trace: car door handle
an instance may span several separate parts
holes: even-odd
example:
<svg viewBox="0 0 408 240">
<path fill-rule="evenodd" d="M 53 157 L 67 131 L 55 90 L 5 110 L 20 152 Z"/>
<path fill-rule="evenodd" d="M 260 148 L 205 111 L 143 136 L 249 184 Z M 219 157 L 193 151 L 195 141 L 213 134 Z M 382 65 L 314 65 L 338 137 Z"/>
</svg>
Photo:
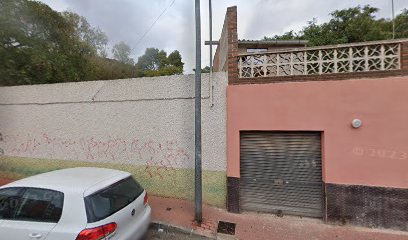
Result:
<svg viewBox="0 0 408 240">
<path fill-rule="evenodd" d="M 42 235 L 41 233 L 32 233 L 28 235 L 30 236 L 29 237 L 33 239 L 39 239 L 43 236 Z"/>
</svg>

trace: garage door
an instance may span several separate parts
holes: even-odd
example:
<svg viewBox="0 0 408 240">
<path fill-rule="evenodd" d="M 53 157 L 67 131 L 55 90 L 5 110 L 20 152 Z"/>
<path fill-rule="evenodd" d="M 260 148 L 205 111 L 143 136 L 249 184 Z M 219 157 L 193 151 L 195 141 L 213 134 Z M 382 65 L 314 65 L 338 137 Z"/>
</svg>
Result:
<svg viewBox="0 0 408 240">
<path fill-rule="evenodd" d="M 322 217 L 323 199 L 323 190 L 321 156 L 321 132 L 266 132 L 252 131 L 250 132 L 241 132 L 240 147 L 240 169 L 241 173 L 240 184 L 240 206 L 242 210 L 278 213 L 302 216 L 317 217 Z"/>
</svg>

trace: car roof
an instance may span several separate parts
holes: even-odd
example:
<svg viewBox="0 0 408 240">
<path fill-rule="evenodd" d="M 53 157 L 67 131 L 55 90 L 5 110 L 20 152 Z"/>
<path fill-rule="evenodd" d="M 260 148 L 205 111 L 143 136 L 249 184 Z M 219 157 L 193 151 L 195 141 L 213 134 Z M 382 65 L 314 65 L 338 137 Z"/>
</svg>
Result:
<svg viewBox="0 0 408 240">
<path fill-rule="evenodd" d="M 76 168 L 70 168 L 58 170 L 53 171 L 36 175 L 19 180 L 6 185 L 1 188 L 10 187 L 25 187 L 42 188 L 54 190 L 62 192 L 73 192 L 84 193 L 88 189 L 98 184 L 98 183 L 105 182 L 110 179 L 122 179 L 130 176 L 130 173 L 122 171 L 110 169 L 103 168 L 85 167 L 80 167 Z"/>
</svg>

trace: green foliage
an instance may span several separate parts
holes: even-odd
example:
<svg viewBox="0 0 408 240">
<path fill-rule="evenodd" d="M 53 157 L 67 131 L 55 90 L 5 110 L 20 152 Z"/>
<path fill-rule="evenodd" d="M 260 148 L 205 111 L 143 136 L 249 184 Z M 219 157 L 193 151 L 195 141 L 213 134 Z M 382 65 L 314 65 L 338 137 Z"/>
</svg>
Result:
<svg viewBox="0 0 408 240">
<path fill-rule="evenodd" d="M 287 32 L 282 35 L 276 35 L 272 37 L 267 37 L 265 36 L 263 40 L 287 40 L 300 39 L 300 36 L 292 30 L 288 32 Z"/>
<path fill-rule="evenodd" d="M 201 69 L 201 73 L 210 73 L 210 68 L 211 67 L 207 66 Z M 194 73 L 196 69 L 194 67 L 193 69 Z"/>
<path fill-rule="evenodd" d="M 201 69 L 201 73 L 210 73 L 210 68 L 211 67 L 207 66 L 206 67 Z"/>
<path fill-rule="evenodd" d="M 108 59 L 106 50 L 108 41 L 106 34 L 98 28 L 92 27 L 85 18 L 75 13 L 66 11 L 61 13 L 55 11 L 45 4 L 36 1 L 22 0 L 0 0 L 0 86 L 14 85 L 56 83 L 63 82 L 98 80 L 116 79 L 143 76 L 156 76 L 180 74 L 184 71 L 180 53 L 174 50 L 168 57 L 166 52 L 151 48 L 146 50 L 146 54 L 139 58 L 140 62 L 135 66 L 132 58 L 130 58 L 131 48 L 123 42 L 116 44 L 113 48 L 112 52 L 115 59 Z"/>
<path fill-rule="evenodd" d="M 398 15 L 395 19 L 395 37 L 398 38 L 407 38 L 408 36 L 408 9 L 404 9 L 401 14 Z"/>
<path fill-rule="evenodd" d="M 389 19 L 376 19 L 375 15 L 379 9 L 367 5 L 363 7 L 357 7 L 340 10 L 332 11 L 330 21 L 319 25 L 316 23 L 316 19 L 309 21 L 307 26 L 303 28 L 303 30 L 297 33 L 293 31 L 286 32 L 282 35 L 276 35 L 272 37 L 264 37 L 264 40 L 286 40 L 295 39 L 308 40 L 310 46 L 315 46 L 336 44 L 360 42 L 378 40 L 392 39 L 392 21 Z M 395 19 L 396 29 L 396 38 L 404 38 L 408 37 L 408 10 L 404 9 Z"/>
<path fill-rule="evenodd" d="M 87 80 L 108 80 L 117 79 L 130 78 L 135 77 L 135 70 L 134 65 L 126 64 L 113 59 L 104 58 L 102 57 L 96 56 L 88 58 L 87 75 Z"/>
<path fill-rule="evenodd" d="M 75 30 L 60 14 L 54 11 L 46 5 L 35 1 L 15 0 L 2 0 L 0 3 L 0 39 L 1 43 L 0 50 L 0 85 L 28 84 L 45 83 L 65 81 L 77 81 L 84 77 L 85 72 L 80 69 L 75 69 L 84 64 L 86 60 L 83 56 L 90 53 L 91 49 L 81 42 L 76 40 L 73 34 Z"/>
<path fill-rule="evenodd" d="M 108 38 L 106 34 L 98 28 L 92 27 L 88 22 L 85 17 L 84 17 L 72 12 L 66 11 L 61 14 L 69 24 L 74 27 L 74 33 L 75 37 L 85 43 L 91 48 L 93 53 L 95 53 L 100 56 L 105 57 L 107 56 L 106 49 L 108 41 Z"/>
<path fill-rule="evenodd" d="M 0 86 L 11 85 L 36 84 L 109 79 L 125 78 L 133 76 L 134 70 L 133 65 L 124 64 L 117 61 L 104 58 L 106 54 L 107 36 L 100 29 L 91 27 L 85 18 L 71 12 L 58 13 L 46 5 L 37 1 L 19 0 L 0 0 Z"/>
<path fill-rule="evenodd" d="M 148 77 L 169 75 L 182 74 L 183 72 L 183 68 L 184 64 L 181 57 L 180 53 L 176 50 L 171 53 L 167 56 L 167 54 L 164 50 L 160 50 L 156 48 L 147 48 L 144 55 L 140 56 L 136 65 L 135 64 L 136 69 L 136 73 L 138 77 Z"/>
</svg>

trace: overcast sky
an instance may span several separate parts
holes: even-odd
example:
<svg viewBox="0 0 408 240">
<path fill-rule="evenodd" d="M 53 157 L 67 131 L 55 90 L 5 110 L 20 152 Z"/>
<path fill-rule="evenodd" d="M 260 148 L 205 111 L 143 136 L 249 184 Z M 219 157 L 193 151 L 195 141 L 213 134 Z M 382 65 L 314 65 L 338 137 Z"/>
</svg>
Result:
<svg viewBox="0 0 408 240">
<path fill-rule="evenodd" d="M 142 55 L 147 47 L 154 47 L 165 50 L 169 53 L 175 50 L 179 50 L 185 63 L 185 72 L 190 74 L 195 65 L 194 59 L 195 55 L 194 0 L 175 0 L 175 2 L 157 22 L 145 38 L 140 41 L 142 36 L 164 9 L 172 4 L 173 0 L 54 0 L 40 0 L 58 11 L 70 10 L 87 18 L 91 25 L 100 27 L 109 37 L 109 45 L 112 46 L 119 41 L 123 41 L 134 48 L 132 55 L 136 62 L 138 56 Z M 254 40 L 292 30 L 299 31 L 310 19 L 317 18 L 319 23 L 329 20 L 329 13 L 335 10 L 369 4 L 380 9 L 378 17 L 391 18 L 391 0 L 213 0 L 213 39 L 218 41 L 221 31 L 227 6 L 237 5 L 238 9 L 238 35 L 240 39 L 249 39 Z M 208 0 L 201 0 L 202 41 L 209 39 L 208 20 Z M 394 0 L 396 14 L 400 13 L 403 8 L 408 8 L 408 0 Z M 209 65 L 209 46 L 202 46 L 202 66 Z"/>
</svg>

